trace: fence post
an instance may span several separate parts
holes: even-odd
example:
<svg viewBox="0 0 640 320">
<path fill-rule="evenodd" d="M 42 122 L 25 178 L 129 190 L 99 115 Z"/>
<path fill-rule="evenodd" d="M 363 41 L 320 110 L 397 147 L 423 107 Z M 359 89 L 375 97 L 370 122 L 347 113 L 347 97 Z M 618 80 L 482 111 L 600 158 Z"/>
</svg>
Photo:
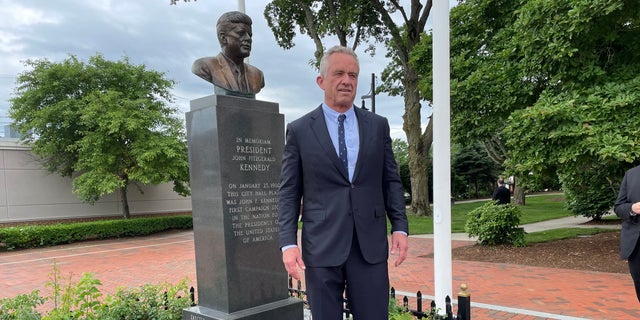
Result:
<svg viewBox="0 0 640 320">
<path fill-rule="evenodd" d="M 435 300 L 432 300 L 430 305 L 429 316 L 434 317 L 436 316 L 437 312 L 437 308 Z"/>
<path fill-rule="evenodd" d="M 447 295 L 445 298 L 445 309 L 446 319 L 449 320 L 453 320 L 453 315 L 451 302 L 451 298 Z"/>
<path fill-rule="evenodd" d="M 471 308 L 470 303 L 470 294 L 467 290 L 468 288 L 466 284 L 461 284 L 460 286 L 461 290 L 458 294 L 458 309 L 457 320 L 471 320 L 470 313 Z"/>
</svg>

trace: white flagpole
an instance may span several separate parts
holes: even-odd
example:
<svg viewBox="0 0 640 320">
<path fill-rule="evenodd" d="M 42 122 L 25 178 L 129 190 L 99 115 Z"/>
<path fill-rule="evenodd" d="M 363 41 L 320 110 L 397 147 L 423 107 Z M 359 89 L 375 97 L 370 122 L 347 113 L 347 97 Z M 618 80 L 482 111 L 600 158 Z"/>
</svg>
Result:
<svg viewBox="0 0 640 320">
<path fill-rule="evenodd" d="M 452 298 L 452 265 L 451 242 L 451 165 L 450 156 L 451 152 L 450 143 L 450 70 L 449 15 L 449 0 L 434 0 L 432 9 L 433 21 L 433 116 L 431 120 L 433 124 L 433 163 L 434 223 L 434 284 L 436 305 L 441 307 L 441 313 L 444 314 L 445 299 L 446 295 Z"/>
</svg>

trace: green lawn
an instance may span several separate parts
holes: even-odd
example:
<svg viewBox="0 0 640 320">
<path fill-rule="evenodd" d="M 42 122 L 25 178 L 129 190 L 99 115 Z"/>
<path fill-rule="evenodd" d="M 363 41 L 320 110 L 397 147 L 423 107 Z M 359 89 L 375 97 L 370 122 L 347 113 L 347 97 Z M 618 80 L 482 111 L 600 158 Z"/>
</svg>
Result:
<svg viewBox="0 0 640 320">
<path fill-rule="evenodd" d="M 566 228 L 562 229 L 555 229 L 529 233 L 525 235 L 527 244 L 532 243 L 547 242 L 549 241 L 573 238 L 580 236 L 594 235 L 595 234 L 609 232 L 619 232 L 618 229 L 590 228 Z"/>
<path fill-rule="evenodd" d="M 526 199 L 526 205 L 521 207 L 522 215 L 521 220 L 521 224 L 526 224 L 574 215 L 567 210 L 564 195 L 560 194 L 554 194 L 552 195 L 528 196 Z M 451 233 L 463 233 L 467 213 L 486 202 L 487 201 L 477 201 L 479 202 L 457 203 L 451 207 Z M 433 234 L 433 217 L 422 217 L 416 216 L 408 212 L 410 234 Z"/>
</svg>

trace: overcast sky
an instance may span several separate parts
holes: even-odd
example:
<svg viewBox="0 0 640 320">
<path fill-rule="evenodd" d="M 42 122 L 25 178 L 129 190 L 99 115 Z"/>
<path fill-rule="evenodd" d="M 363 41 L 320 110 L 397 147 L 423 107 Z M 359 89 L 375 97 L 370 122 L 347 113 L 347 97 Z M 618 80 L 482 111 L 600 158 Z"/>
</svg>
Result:
<svg viewBox="0 0 640 320">
<path fill-rule="evenodd" d="M 216 55 L 221 51 L 216 36 L 215 23 L 222 13 L 239 9 L 235 0 L 202 0 L 195 2 L 181 2 L 175 6 L 169 5 L 169 0 L 20 0 L 0 0 L 0 124 L 8 124 L 7 111 L 17 75 L 25 70 L 23 60 L 44 58 L 56 62 L 64 60 L 71 54 L 84 61 L 99 52 L 110 60 L 118 60 L 127 55 L 133 64 L 145 64 L 148 68 L 166 73 L 166 77 L 177 82 L 173 92 L 176 99 L 176 105 L 183 113 L 189 110 L 189 101 L 213 93 L 212 85 L 189 72 L 192 62 L 199 57 Z M 313 42 L 305 35 L 296 35 L 294 48 L 286 50 L 279 47 L 263 15 L 264 8 L 269 0 L 246 0 L 246 13 L 253 18 L 253 45 L 249 63 L 264 71 L 266 85 L 258 95 L 256 99 L 280 103 L 280 113 L 285 114 L 285 122 L 290 122 L 321 104 L 323 94 L 314 81 L 318 73 L 308 63 L 314 52 Z M 384 54 L 384 46 L 380 45 L 376 57 L 371 57 L 359 48 L 358 52 L 361 66 L 356 105 L 361 106 L 361 96 L 370 93 L 371 72 L 378 76 L 387 64 Z M 378 95 L 376 99 L 376 112 L 388 118 L 390 122 L 392 137 L 406 139 L 402 130 L 403 98 Z M 335 44 L 327 40 L 324 47 L 329 47 Z M 370 108 L 370 99 L 365 102 Z"/>
</svg>

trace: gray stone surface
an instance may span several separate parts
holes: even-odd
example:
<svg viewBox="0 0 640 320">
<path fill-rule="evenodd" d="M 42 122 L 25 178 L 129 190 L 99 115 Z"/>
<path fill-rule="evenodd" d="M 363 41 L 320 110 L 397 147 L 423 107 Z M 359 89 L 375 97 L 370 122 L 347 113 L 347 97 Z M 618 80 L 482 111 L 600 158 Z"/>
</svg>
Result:
<svg viewBox="0 0 640 320">
<path fill-rule="evenodd" d="M 191 101 L 191 111 L 186 114 L 189 152 L 198 298 L 198 306 L 184 311 L 183 319 L 272 319 L 269 314 L 281 314 L 277 319 L 303 319 L 302 303 L 297 300 L 288 298 L 287 285 L 287 276 L 281 261 L 281 254 L 278 247 L 277 198 L 284 141 L 284 116 L 278 113 L 278 104 L 239 97 L 213 95 Z"/>
</svg>

